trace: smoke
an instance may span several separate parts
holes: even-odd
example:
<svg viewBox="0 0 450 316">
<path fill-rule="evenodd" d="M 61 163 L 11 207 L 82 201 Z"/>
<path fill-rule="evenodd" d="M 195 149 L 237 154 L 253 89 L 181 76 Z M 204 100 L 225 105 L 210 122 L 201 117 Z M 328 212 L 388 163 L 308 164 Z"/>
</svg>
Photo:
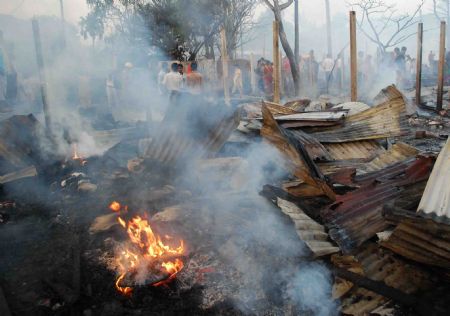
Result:
<svg viewBox="0 0 450 316">
<path fill-rule="evenodd" d="M 290 286 L 287 293 L 289 298 L 297 304 L 301 311 L 310 311 L 317 316 L 330 316 L 339 314 L 337 311 L 338 307 L 337 304 L 330 299 L 332 291 L 332 279 L 330 271 L 325 267 L 318 263 L 307 263 L 307 264 L 300 266 L 297 272 L 290 281 Z"/>
<path fill-rule="evenodd" d="M 215 233 L 212 241 L 222 257 L 243 275 L 241 285 L 235 296 L 256 310 L 261 295 L 272 301 L 287 299 L 275 303 L 282 305 L 287 302 L 316 315 L 332 315 L 335 306 L 331 299 L 331 275 L 324 266 L 317 264 L 301 264 L 307 257 L 306 247 L 298 238 L 292 223 L 282 215 L 281 211 L 258 194 L 264 184 L 279 184 L 288 174 L 282 167 L 283 158 L 275 148 L 257 138 L 250 140 L 251 145 L 242 150 L 231 165 L 225 158 L 223 168 L 217 168 L 217 163 L 208 168 L 207 161 L 185 157 L 172 166 L 178 173 L 175 181 L 178 191 L 185 189 L 191 191 L 195 197 L 207 197 L 201 211 L 203 220 L 197 225 L 209 225 L 208 230 Z M 157 117 L 167 111 L 168 99 L 159 95 L 155 79 L 158 69 L 156 62 L 143 62 L 133 56 L 135 51 L 143 48 L 131 47 L 119 52 L 113 50 L 118 47 L 125 48 L 129 43 L 115 43 L 113 48 L 107 46 L 94 48 L 81 45 L 73 38 L 64 52 L 46 61 L 50 110 L 53 122 L 52 131 L 56 148 L 43 137 L 41 144 L 48 154 L 71 155 L 71 145 L 76 142 L 81 156 L 86 157 L 103 154 L 109 147 L 103 146 L 95 136 L 98 130 L 135 126 L 132 122 L 147 120 L 147 113 L 152 112 L 154 120 L 150 124 L 157 124 Z M 150 130 L 149 138 L 157 136 L 157 130 L 167 128 L 168 133 L 180 130 L 193 139 L 207 137 L 207 127 L 213 127 L 227 114 L 233 111 L 220 102 L 210 102 L 186 98 L 181 105 L 191 113 L 170 124 L 163 123 Z M 108 104 L 107 81 L 110 76 L 114 78 L 118 96 L 115 104 Z M 40 35 L 57 37 L 58 29 L 47 29 Z M 137 276 L 140 283 L 144 283 L 145 275 L 141 270 Z M 141 54 L 147 59 L 146 53 L 155 49 L 148 46 Z M 30 51 L 29 62 L 34 63 L 34 51 Z M 221 152 L 226 159 L 231 153 Z M 124 65 L 128 62 L 133 63 L 131 67 Z M 234 280 L 222 280 L 229 283 Z M 198 152 L 205 152 L 205 147 Z M 190 227 L 194 230 L 200 227 Z"/>
</svg>

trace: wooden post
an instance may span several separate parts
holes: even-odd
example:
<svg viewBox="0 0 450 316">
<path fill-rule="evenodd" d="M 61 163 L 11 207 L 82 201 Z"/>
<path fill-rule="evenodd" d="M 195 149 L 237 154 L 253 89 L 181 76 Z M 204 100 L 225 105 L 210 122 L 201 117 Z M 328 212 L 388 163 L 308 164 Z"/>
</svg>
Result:
<svg viewBox="0 0 450 316">
<path fill-rule="evenodd" d="M 279 46 L 279 26 L 277 21 L 273 21 L 273 65 L 274 63 L 273 72 L 273 95 L 274 93 L 273 102 L 275 103 L 279 103 L 281 102 L 280 93 L 280 69 Z"/>
<path fill-rule="evenodd" d="M 280 98 L 281 100 L 281 96 L 285 94 L 285 88 L 286 88 L 284 84 L 283 73 L 283 69 L 282 54 L 281 49 L 280 47 L 279 54 L 279 69 L 280 87 Z M 286 73 L 285 75 L 287 75 Z"/>
<path fill-rule="evenodd" d="M 357 74 L 357 54 L 356 31 L 356 16 L 355 11 L 350 11 L 350 50 L 351 66 L 350 64 L 351 72 L 351 101 L 356 102 L 358 97 L 357 90 L 358 79 Z"/>
<path fill-rule="evenodd" d="M 263 38 L 263 57 L 265 60 L 266 56 L 266 36 L 264 33 Z"/>
<path fill-rule="evenodd" d="M 64 48 L 66 47 L 66 43 L 65 26 L 65 22 L 64 11 L 63 0 L 60 0 L 60 6 L 61 24 L 61 31 L 62 47 Z"/>
<path fill-rule="evenodd" d="M 251 82 L 252 94 L 256 94 L 257 90 L 257 83 L 255 69 L 255 60 L 254 55 L 255 54 L 251 53 L 250 58 L 250 63 L 251 63 L 250 67 L 251 75 L 250 73 Z"/>
<path fill-rule="evenodd" d="M 328 53 L 332 59 L 333 52 L 332 49 L 332 45 L 331 26 L 331 21 L 330 4 L 329 0 L 325 0 L 326 11 L 326 15 L 327 33 L 327 46 Z"/>
<path fill-rule="evenodd" d="M 43 105 L 43 110 L 45 119 L 45 123 L 47 131 L 50 135 L 51 129 L 51 118 L 49 110 L 47 94 L 47 87 L 44 62 L 43 58 L 41 41 L 39 23 L 37 19 L 33 18 L 32 23 L 33 32 L 38 70 L 40 81 L 40 86 L 41 94 Z"/>
<path fill-rule="evenodd" d="M 295 23 L 294 21 L 295 29 L 295 57 L 298 64 L 299 61 L 299 54 L 300 56 L 299 49 L 299 3 L 298 1 L 300 0 L 295 0 L 295 9 L 294 7 L 295 13 L 295 19 L 294 17 Z"/>
<path fill-rule="evenodd" d="M 222 75 L 223 79 L 224 97 L 225 103 L 227 106 L 231 106 L 230 99 L 230 94 L 228 82 L 229 73 L 228 64 L 227 44 L 226 33 L 225 29 L 221 29 L 221 47 L 222 53 L 221 51 L 222 59 Z"/>
<path fill-rule="evenodd" d="M 440 27 L 440 44 L 438 74 L 438 85 L 437 98 L 436 111 L 439 111 L 438 112 L 442 110 L 443 100 L 443 95 L 444 77 L 445 55 L 445 50 L 446 28 L 446 22 L 442 21 Z"/>
<path fill-rule="evenodd" d="M 423 23 L 419 23 L 418 26 L 417 47 L 416 69 L 416 105 L 420 106 L 421 100 L 421 88 L 422 72 L 422 68 L 423 46 Z"/>
</svg>

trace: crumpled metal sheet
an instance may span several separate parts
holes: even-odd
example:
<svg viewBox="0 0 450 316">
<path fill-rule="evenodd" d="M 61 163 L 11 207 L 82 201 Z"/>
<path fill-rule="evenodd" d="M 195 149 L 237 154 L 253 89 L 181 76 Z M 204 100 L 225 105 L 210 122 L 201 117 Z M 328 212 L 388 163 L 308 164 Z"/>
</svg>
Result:
<svg viewBox="0 0 450 316">
<path fill-rule="evenodd" d="M 283 213 L 289 216 L 294 223 L 297 234 L 300 238 L 304 242 L 314 255 L 315 257 L 319 257 L 339 252 L 339 248 L 334 245 L 328 240 L 329 238 L 324 226 L 321 225 L 308 216 L 295 204 L 282 199 L 278 198 L 277 203 Z"/>
<path fill-rule="evenodd" d="M 346 256 L 332 255 L 332 262 L 337 266 L 362 275 L 372 280 L 384 282 L 388 286 L 395 288 L 409 294 L 413 294 L 421 290 L 427 290 L 431 285 L 429 280 L 430 276 L 426 271 L 403 260 L 397 257 L 390 251 L 379 247 L 374 243 L 367 243 L 353 256 Z M 375 311 L 390 304 L 395 303 L 387 298 L 363 288 L 354 288 L 352 283 L 338 278 L 333 289 L 333 298 L 340 298 L 341 306 L 341 312 L 345 315 L 376 315 Z"/>
<path fill-rule="evenodd" d="M 219 150 L 237 127 L 240 121 L 240 112 L 238 109 L 233 115 L 225 118 L 216 125 L 209 128 L 205 128 L 201 135 L 192 135 L 172 126 L 167 127 L 163 125 L 151 134 L 151 138 L 141 140 L 139 145 L 141 157 L 154 160 L 168 164 L 188 157 L 200 159 L 206 157 L 210 154 Z"/>
<path fill-rule="evenodd" d="M 375 140 L 365 140 L 361 141 L 340 143 L 328 143 L 322 144 L 330 154 L 333 160 L 344 160 L 361 159 L 366 161 L 374 157 L 378 154 L 386 150 Z"/>
<path fill-rule="evenodd" d="M 343 127 L 331 127 L 327 128 L 322 131 L 313 134 L 320 142 L 331 143 L 339 143 L 343 142 L 394 137 L 404 135 L 408 133 L 406 114 L 406 105 L 402 93 L 394 86 L 389 86 L 384 90 L 389 100 L 379 105 L 367 110 L 351 116 L 347 118 Z"/>
<path fill-rule="evenodd" d="M 321 215 L 329 229 L 329 235 L 339 246 L 344 253 L 349 253 L 376 234 L 386 229 L 388 224 L 382 215 L 383 205 L 401 194 L 405 186 L 427 179 L 431 171 L 433 159 L 429 157 L 421 157 L 411 159 L 407 161 L 401 162 L 379 171 L 355 177 L 355 182 L 361 186 L 359 189 L 337 197 L 335 203 L 323 210 Z"/>
<path fill-rule="evenodd" d="M 420 263 L 450 269 L 450 226 L 443 224 L 436 223 L 431 220 L 423 219 L 404 219 L 395 229 L 389 237 L 385 241 L 381 242 L 381 245 L 404 257 Z"/>
<path fill-rule="evenodd" d="M 450 224 L 450 181 L 450 139 L 449 139 L 439 155 L 428 182 L 418 208 L 418 213 L 423 216 L 431 218 L 437 222 Z"/>
<path fill-rule="evenodd" d="M 397 143 L 393 145 L 386 151 L 380 152 L 378 156 L 368 163 L 361 165 L 358 169 L 358 173 L 365 173 L 377 171 L 387 167 L 391 165 L 414 157 L 419 154 L 419 150 L 416 148 L 407 144 L 401 142 L 397 142 Z"/>
</svg>

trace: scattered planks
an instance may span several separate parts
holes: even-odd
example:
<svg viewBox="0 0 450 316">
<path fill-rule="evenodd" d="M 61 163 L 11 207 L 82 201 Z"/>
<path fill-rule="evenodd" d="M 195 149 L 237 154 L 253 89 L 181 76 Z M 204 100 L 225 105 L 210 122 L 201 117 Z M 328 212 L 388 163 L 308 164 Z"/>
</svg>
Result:
<svg viewBox="0 0 450 316">
<path fill-rule="evenodd" d="M 9 173 L 2 176 L 0 176 L 0 184 L 4 184 L 18 180 L 25 178 L 32 177 L 34 177 L 38 175 L 36 168 L 33 166 L 29 166 L 29 167 L 22 169 L 18 171 Z"/>
</svg>

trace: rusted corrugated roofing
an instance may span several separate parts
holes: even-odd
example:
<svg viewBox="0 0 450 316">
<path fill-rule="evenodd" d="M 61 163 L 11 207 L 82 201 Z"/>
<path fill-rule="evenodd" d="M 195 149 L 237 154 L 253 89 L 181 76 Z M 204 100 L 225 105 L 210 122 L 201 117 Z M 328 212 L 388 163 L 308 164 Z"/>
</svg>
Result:
<svg viewBox="0 0 450 316">
<path fill-rule="evenodd" d="M 424 216 L 434 219 L 435 221 L 450 224 L 450 153 L 450 139 L 449 139 L 439 155 L 425 190 L 418 208 L 418 213 Z"/>
<path fill-rule="evenodd" d="M 343 256 L 333 255 L 332 260 L 335 265 L 341 268 L 345 268 L 355 273 L 361 274 L 372 280 L 384 282 L 387 285 L 408 294 L 413 294 L 419 291 L 427 290 L 431 285 L 429 281 L 430 276 L 427 272 L 420 268 L 412 265 L 397 257 L 390 251 L 379 247 L 373 243 L 369 243 L 364 245 L 359 252 L 352 256 Z M 376 315 L 375 311 L 394 302 L 378 294 L 359 287 L 355 288 L 351 282 L 338 279 L 334 287 L 333 294 L 333 298 L 339 298 L 341 302 L 341 312 L 345 315 Z"/>
<path fill-rule="evenodd" d="M 313 134 L 322 142 L 336 143 L 361 140 L 386 138 L 399 136 L 408 133 L 406 114 L 406 104 L 400 91 L 394 86 L 390 86 L 384 90 L 389 97 L 388 101 L 365 111 L 348 117 L 343 127 L 334 127 L 326 128 L 322 131 Z"/>
<path fill-rule="evenodd" d="M 309 154 L 302 142 L 297 141 L 289 131 L 280 127 L 274 118 L 267 106 L 263 104 L 262 109 L 264 120 L 263 128 L 261 130 L 261 134 L 264 138 L 275 146 L 285 158 L 282 162 L 287 169 L 295 175 L 298 179 L 302 180 L 310 191 L 311 196 L 322 195 L 326 195 L 334 200 L 335 196 L 334 192 L 328 184 L 325 178 Z"/>
<path fill-rule="evenodd" d="M 356 177 L 355 181 L 361 185 L 361 188 L 341 196 L 337 197 L 335 202 L 322 212 L 322 216 L 329 230 L 329 235 L 340 247 L 343 252 L 350 252 L 377 233 L 389 227 L 382 215 L 383 204 L 397 197 L 402 191 L 404 186 L 422 181 L 428 177 L 433 163 L 433 158 L 420 157 L 399 163 L 379 171 Z"/>
<path fill-rule="evenodd" d="M 334 160 L 333 158 L 322 144 L 316 139 L 312 136 L 300 130 L 285 130 L 285 132 L 293 139 L 303 144 L 303 145 L 313 160 L 326 161 Z"/>
<path fill-rule="evenodd" d="M 436 223 L 431 220 L 413 219 L 405 219 L 398 225 L 387 240 L 381 242 L 381 245 L 393 251 L 398 254 L 414 261 L 434 266 L 450 269 L 450 225 Z"/>
<path fill-rule="evenodd" d="M 405 160 L 415 156 L 419 154 L 419 150 L 407 144 L 400 142 L 395 143 L 392 147 L 385 151 L 380 152 L 378 156 L 368 163 L 361 165 L 358 169 L 358 173 L 365 173 L 380 170 L 388 166 Z"/>
<path fill-rule="evenodd" d="M 362 141 L 339 143 L 327 143 L 323 144 L 324 146 L 330 154 L 333 160 L 343 160 L 362 159 L 366 160 L 370 159 L 374 157 L 381 152 L 385 151 L 383 147 L 375 140 L 365 140 L 367 141 Z"/>
<path fill-rule="evenodd" d="M 300 239 L 304 241 L 315 257 L 319 257 L 339 252 L 339 248 L 334 245 L 328 240 L 329 238 L 325 230 L 325 227 L 316 222 L 306 215 L 297 205 L 282 199 L 278 198 L 277 201 L 278 206 L 281 208 L 282 212 L 289 216 L 294 223 L 296 231 Z"/>
</svg>

